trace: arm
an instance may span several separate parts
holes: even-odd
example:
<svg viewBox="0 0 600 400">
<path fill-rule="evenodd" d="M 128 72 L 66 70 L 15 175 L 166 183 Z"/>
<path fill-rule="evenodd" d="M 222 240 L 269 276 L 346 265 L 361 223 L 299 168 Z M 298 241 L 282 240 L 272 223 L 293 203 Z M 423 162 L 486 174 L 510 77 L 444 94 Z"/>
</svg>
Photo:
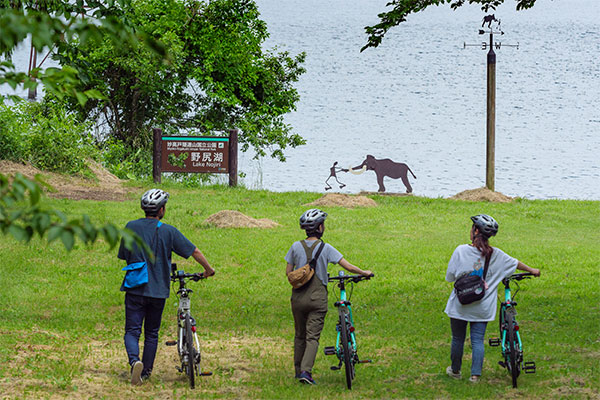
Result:
<svg viewBox="0 0 600 400">
<path fill-rule="evenodd" d="M 531 273 L 535 276 L 538 277 L 540 276 L 540 270 L 538 269 L 532 268 L 528 266 L 520 261 L 518 261 L 517 269 L 520 270 Z"/>
<path fill-rule="evenodd" d="M 287 263 L 286 270 L 286 275 L 288 275 L 291 271 L 292 273 L 293 267 L 293 265 L 289 263 Z"/>
<path fill-rule="evenodd" d="M 344 258 L 343 258 L 337 263 L 341 266 L 348 271 L 354 273 L 365 276 L 369 276 L 373 273 L 369 270 L 363 270 L 356 266 L 350 263 Z"/>
<path fill-rule="evenodd" d="M 193 253 L 192 252 L 192 257 L 200 264 L 203 266 L 205 271 L 204 274 L 207 277 L 211 276 L 215 274 L 215 270 L 211 267 L 209 263 L 201 251 L 197 248 L 196 247 Z"/>
</svg>

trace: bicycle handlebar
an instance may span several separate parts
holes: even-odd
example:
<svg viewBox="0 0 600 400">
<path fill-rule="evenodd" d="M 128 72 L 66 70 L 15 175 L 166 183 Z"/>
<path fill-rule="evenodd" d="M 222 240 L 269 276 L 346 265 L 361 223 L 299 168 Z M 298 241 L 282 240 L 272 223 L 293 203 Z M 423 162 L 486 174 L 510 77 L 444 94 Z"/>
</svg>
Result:
<svg viewBox="0 0 600 400">
<path fill-rule="evenodd" d="M 509 277 L 505 279 L 510 280 L 515 280 L 519 281 L 523 279 L 531 279 L 529 278 L 536 276 L 532 273 L 526 272 L 528 273 L 521 273 L 513 274 Z"/>
<path fill-rule="evenodd" d="M 373 277 L 374 277 L 374 274 L 372 274 L 368 276 L 360 275 L 344 275 L 334 276 L 332 277 L 328 275 L 328 280 L 339 281 L 351 280 L 353 282 L 358 282 L 362 280 L 368 280 Z"/>
</svg>

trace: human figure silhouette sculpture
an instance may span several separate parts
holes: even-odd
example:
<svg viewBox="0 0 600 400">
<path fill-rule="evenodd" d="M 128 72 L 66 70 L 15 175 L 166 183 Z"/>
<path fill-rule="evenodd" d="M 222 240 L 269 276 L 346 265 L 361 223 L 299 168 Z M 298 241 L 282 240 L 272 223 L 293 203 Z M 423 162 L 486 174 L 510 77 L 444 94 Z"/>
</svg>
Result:
<svg viewBox="0 0 600 400">
<path fill-rule="evenodd" d="M 333 187 L 328 183 L 329 179 L 334 178 L 339 185 L 340 189 L 346 186 L 346 185 L 339 181 L 337 177 L 337 172 L 348 172 L 348 169 L 337 167 L 338 162 L 336 161 L 330 169 L 330 175 L 325 182 L 327 186 L 326 185 L 325 190 L 329 190 Z"/>
</svg>

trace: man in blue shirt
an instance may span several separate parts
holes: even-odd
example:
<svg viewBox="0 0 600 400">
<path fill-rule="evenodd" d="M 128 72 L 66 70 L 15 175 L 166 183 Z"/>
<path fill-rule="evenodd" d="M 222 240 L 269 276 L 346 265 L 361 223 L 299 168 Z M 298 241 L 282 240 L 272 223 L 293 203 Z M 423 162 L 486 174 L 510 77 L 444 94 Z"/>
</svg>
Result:
<svg viewBox="0 0 600 400">
<path fill-rule="evenodd" d="M 140 385 L 144 380 L 149 378 L 152 371 L 158 343 L 158 336 L 165 302 L 170 292 L 171 256 L 173 252 L 186 259 L 191 256 L 205 268 L 204 276 L 212 276 L 215 272 L 199 249 L 174 227 L 160 221 L 164 216 L 169 194 L 159 189 L 150 189 L 141 198 L 141 207 L 146 217 L 128 222 L 126 227 L 140 236 L 154 253 L 154 263 L 149 262 L 149 258 L 147 254 L 135 246 L 132 250 L 126 249 L 122 241 L 119 249 L 118 258 L 125 260 L 127 265 L 142 262 L 147 262 L 148 282 L 134 288 L 126 287 L 124 281 L 120 290 L 125 292 L 125 315 L 126 319 L 124 340 L 131 370 L 131 384 Z M 139 340 L 141 333 L 144 324 L 144 351 L 141 361 L 139 355 Z"/>
</svg>

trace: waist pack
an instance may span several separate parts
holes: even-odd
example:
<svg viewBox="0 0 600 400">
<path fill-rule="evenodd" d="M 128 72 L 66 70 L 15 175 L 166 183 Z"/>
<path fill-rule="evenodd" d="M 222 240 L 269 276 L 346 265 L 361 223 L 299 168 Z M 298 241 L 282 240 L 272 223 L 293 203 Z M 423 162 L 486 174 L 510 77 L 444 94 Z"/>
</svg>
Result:
<svg viewBox="0 0 600 400">
<path fill-rule="evenodd" d="M 469 304 L 480 300 L 484 297 L 487 284 L 485 282 L 491 256 L 491 253 L 486 259 L 483 274 L 482 276 L 469 274 L 463 275 L 456 280 L 454 284 L 454 288 L 459 302 L 464 305 Z"/>
<path fill-rule="evenodd" d="M 307 260 L 309 260 L 307 264 L 297 269 L 290 272 L 287 276 L 289 282 L 295 290 L 303 286 L 313 278 L 315 270 L 317 260 L 324 246 L 324 242 L 318 241 L 310 248 L 306 245 L 305 241 L 301 241 L 301 245 L 302 244 L 306 253 Z M 313 251 L 320 242 L 322 243 L 314 258 L 312 256 Z"/>
<path fill-rule="evenodd" d="M 148 262 L 146 261 L 129 264 L 121 270 L 126 271 L 126 273 L 123 284 L 124 287 L 129 289 L 138 287 L 148 283 Z M 158 229 L 163 223 L 159 221 L 156 228 L 154 240 L 155 244 L 158 240 L 157 233 L 158 235 Z M 156 254 L 156 250 L 153 247 L 154 254 Z M 144 259 L 146 258 L 143 251 L 142 252 Z"/>
</svg>

